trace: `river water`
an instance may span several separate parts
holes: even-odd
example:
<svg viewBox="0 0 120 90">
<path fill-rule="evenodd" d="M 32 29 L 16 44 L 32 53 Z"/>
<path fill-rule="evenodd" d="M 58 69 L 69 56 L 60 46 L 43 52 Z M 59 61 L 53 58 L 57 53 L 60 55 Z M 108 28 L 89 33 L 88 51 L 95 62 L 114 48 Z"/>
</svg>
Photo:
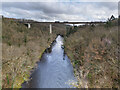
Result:
<svg viewBox="0 0 120 90">
<path fill-rule="evenodd" d="M 76 80 L 74 76 L 73 68 L 69 59 L 65 54 L 64 56 L 64 49 L 62 47 L 63 43 L 63 39 L 59 34 L 58 37 L 57 36 L 56 41 L 52 47 L 52 51 L 49 53 L 44 53 L 42 58 L 40 62 L 39 62 L 37 67 L 34 71 L 31 76 L 31 80 L 29 82 L 29 86 L 27 87 L 36 88 L 69 88 L 74 86 L 70 85 L 72 83 L 76 81 Z"/>
</svg>

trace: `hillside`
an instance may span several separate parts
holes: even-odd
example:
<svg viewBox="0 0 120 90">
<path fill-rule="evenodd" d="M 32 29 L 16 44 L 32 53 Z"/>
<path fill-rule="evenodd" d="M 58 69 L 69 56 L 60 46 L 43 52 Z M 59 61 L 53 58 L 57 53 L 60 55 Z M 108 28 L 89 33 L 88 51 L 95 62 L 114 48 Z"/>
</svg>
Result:
<svg viewBox="0 0 120 90">
<path fill-rule="evenodd" d="M 74 69 L 74 73 L 78 80 L 78 88 L 86 87 L 93 88 L 119 88 L 120 86 L 119 67 L 118 49 L 119 45 L 118 38 L 119 35 L 118 30 L 117 20 L 114 20 L 105 24 L 94 25 L 74 26 L 74 27 L 62 25 L 63 24 L 53 24 L 53 32 L 51 35 L 49 32 L 49 24 L 42 23 L 36 24 L 32 24 L 32 28 L 28 29 L 24 24 L 20 23 L 19 23 L 15 20 L 8 18 L 3 18 L 2 25 L 2 57 L 2 73 L 3 85 L 2 83 L 3 88 L 20 88 L 22 83 L 25 81 L 29 80 L 30 74 L 34 67 L 35 68 L 37 64 L 35 63 L 40 60 L 42 55 L 46 48 L 48 48 L 55 39 L 58 34 L 60 34 L 64 36 L 64 40 L 65 52 L 70 59 L 72 63 Z"/>
<path fill-rule="evenodd" d="M 65 34 L 64 33 L 66 32 L 61 31 L 61 29 L 64 30 L 64 25 L 60 28 L 59 29 L 58 25 L 54 25 L 53 29 L 53 34 L 50 34 L 49 31 L 49 25 L 41 24 L 32 24 L 32 28 L 28 29 L 25 25 L 14 20 L 9 18 L 3 18 L 2 23 L 2 70 L 3 88 L 12 88 L 12 87 L 16 88 L 20 88 L 22 83 L 28 79 L 30 75 L 30 71 L 34 68 L 35 68 L 36 62 L 39 61 L 45 49 L 48 48 L 53 41 L 57 35 L 59 33 Z"/>
<path fill-rule="evenodd" d="M 118 59 L 118 48 L 119 44 L 118 39 L 119 34 L 118 33 L 118 29 L 117 20 L 113 20 L 115 21 L 111 21 L 105 24 L 97 25 L 85 26 L 81 26 L 77 28 L 76 32 L 72 33 L 69 34 L 65 39 L 65 51 L 72 62 L 74 69 L 75 74 L 79 81 L 78 84 L 79 82 L 78 88 L 84 87 L 95 88 L 116 88 L 120 87 L 119 66 L 118 64 L 120 63 Z"/>
</svg>

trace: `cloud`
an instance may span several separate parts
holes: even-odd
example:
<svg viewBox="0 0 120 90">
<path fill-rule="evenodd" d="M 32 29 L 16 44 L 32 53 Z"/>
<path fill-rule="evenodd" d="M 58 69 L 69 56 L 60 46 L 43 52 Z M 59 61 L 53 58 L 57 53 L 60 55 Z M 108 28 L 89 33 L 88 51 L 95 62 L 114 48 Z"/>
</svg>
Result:
<svg viewBox="0 0 120 90">
<path fill-rule="evenodd" d="M 2 0 L 2 2 L 119 2 L 119 0 Z"/>
<path fill-rule="evenodd" d="M 36 20 L 41 21 L 54 21 L 55 18 L 55 20 L 66 21 L 64 20 L 71 21 L 86 21 L 105 20 L 111 16 L 112 14 L 117 17 L 118 15 L 118 4 L 114 2 L 5 2 L 2 4 L 2 8 L 3 12 L 2 13 L 4 16 L 16 18 L 27 18 Z"/>
</svg>

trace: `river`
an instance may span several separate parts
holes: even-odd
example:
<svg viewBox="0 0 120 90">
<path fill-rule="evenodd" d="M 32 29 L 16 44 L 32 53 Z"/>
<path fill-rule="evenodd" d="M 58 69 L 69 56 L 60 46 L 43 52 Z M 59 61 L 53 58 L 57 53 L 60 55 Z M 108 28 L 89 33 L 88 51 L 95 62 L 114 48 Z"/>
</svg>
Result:
<svg viewBox="0 0 120 90">
<path fill-rule="evenodd" d="M 56 42 L 54 42 L 53 47 L 52 45 L 51 52 L 49 53 L 44 53 L 40 61 L 39 63 L 38 61 L 38 65 L 31 75 L 31 79 L 28 83 L 30 84 L 28 86 L 24 86 L 22 87 L 37 88 L 69 88 L 74 86 L 69 84 L 76 82 L 76 78 L 74 76 L 73 68 L 69 59 L 64 53 L 63 42 L 63 36 L 62 38 L 59 34 L 57 38 L 56 37 Z"/>
</svg>

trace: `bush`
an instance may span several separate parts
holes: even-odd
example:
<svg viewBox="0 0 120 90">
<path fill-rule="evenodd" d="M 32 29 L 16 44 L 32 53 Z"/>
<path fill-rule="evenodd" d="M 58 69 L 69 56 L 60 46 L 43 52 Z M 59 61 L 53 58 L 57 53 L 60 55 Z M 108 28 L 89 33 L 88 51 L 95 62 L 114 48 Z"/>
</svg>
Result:
<svg viewBox="0 0 120 90">
<path fill-rule="evenodd" d="M 24 36 L 24 42 L 26 45 L 27 41 L 27 36 Z"/>
<path fill-rule="evenodd" d="M 75 33 L 77 30 L 77 26 L 72 27 L 70 26 L 68 27 L 66 27 L 67 33 L 66 31 L 66 36 L 70 36 L 68 35 Z"/>
</svg>

